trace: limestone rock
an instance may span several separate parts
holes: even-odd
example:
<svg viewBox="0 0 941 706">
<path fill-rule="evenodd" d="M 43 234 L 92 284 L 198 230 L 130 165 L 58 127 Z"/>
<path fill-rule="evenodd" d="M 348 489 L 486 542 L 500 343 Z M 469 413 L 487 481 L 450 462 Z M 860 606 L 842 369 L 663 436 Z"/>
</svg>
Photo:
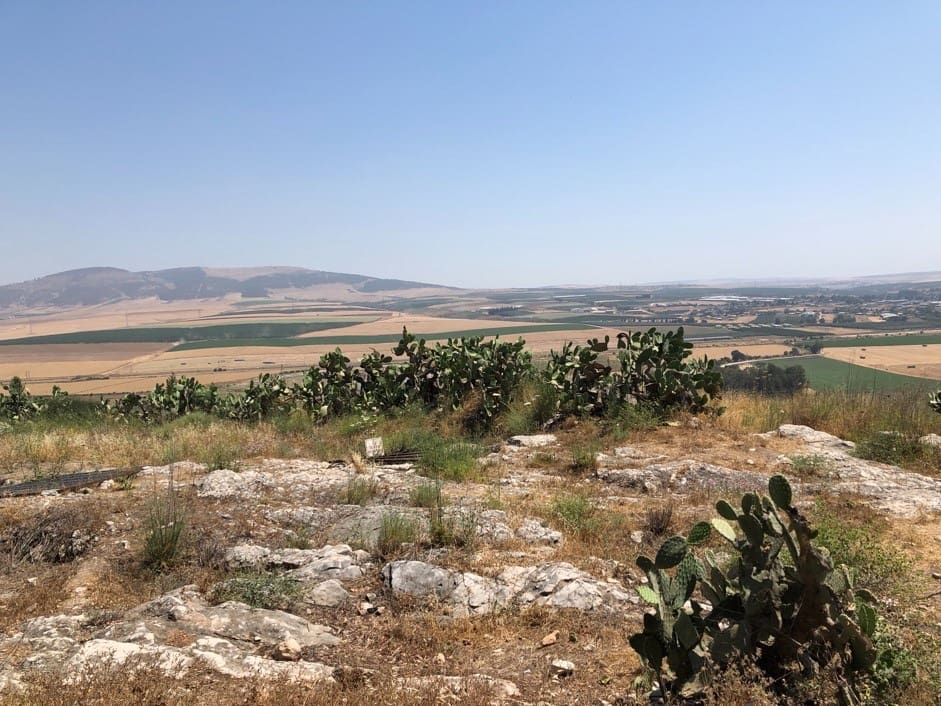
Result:
<svg viewBox="0 0 941 706">
<path fill-rule="evenodd" d="M 316 585 L 306 593 L 304 598 L 306 602 L 316 606 L 334 608 L 344 604 L 351 599 L 351 594 L 347 591 L 339 580 L 335 579 L 329 579 Z"/>
<path fill-rule="evenodd" d="M 515 533 L 516 537 L 530 544 L 544 544 L 556 546 L 561 546 L 563 540 L 563 536 L 561 532 L 545 526 L 541 520 L 534 518 L 526 518 L 522 524 L 518 527 Z"/>
<path fill-rule="evenodd" d="M 535 567 L 507 567 L 495 578 L 484 577 L 474 573 L 453 571 L 419 561 L 402 560 L 387 564 L 382 571 L 387 589 L 393 593 L 436 599 L 456 616 L 463 616 L 488 613 L 507 606 L 525 607 L 532 605 L 583 610 L 608 609 L 622 609 L 626 605 L 639 603 L 639 598 L 616 583 L 600 581 L 566 563 L 553 563 Z"/>
<path fill-rule="evenodd" d="M 941 447 L 941 435 L 932 433 L 927 435 L 920 437 L 919 441 L 923 444 L 936 447 Z"/>
<path fill-rule="evenodd" d="M 510 438 L 508 442 L 511 446 L 515 446 L 527 448 L 539 448 L 555 444 L 558 440 L 554 434 L 534 434 L 532 435 L 517 435 Z"/>
<path fill-rule="evenodd" d="M 288 549 L 274 549 L 248 544 L 242 544 L 229 549 L 226 554 L 226 562 L 231 568 L 257 570 L 288 569 L 291 577 L 303 582 L 322 581 L 328 579 L 355 580 L 363 577 L 363 570 L 360 565 L 364 559 L 363 554 L 354 552 L 348 544 L 328 545 L 315 550 Z"/>
</svg>

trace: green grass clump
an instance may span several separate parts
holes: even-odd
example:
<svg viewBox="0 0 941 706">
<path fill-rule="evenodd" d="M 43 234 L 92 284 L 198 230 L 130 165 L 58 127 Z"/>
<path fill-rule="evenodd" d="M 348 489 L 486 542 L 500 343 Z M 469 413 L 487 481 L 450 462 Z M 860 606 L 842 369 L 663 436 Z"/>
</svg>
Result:
<svg viewBox="0 0 941 706">
<path fill-rule="evenodd" d="M 921 443 L 916 435 L 902 433 L 878 431 L 867 435 L 857 443 L 855 454 L 861 458 L 888 464 L 910 468 L 930 473 L 937 473 L 941 468 L 941 448 Z"/>
<path fill-rule="evenodd" d="M 384 560 L 390 559 L 399 553 L 404 545 L 414 543 L 418 536 L 418 526 L 414 519 L 397 512 L 389 512 L 382 517 L 375 549 L 378 556 Z"/>
<path fill-rule="evenodd" d="M 440 507 L 432 509 L 429 520 L 429 537 L 431 545 L 439 547 L 455 547 L 467 550 L 473 550 L 477 543 L 478 537 L 478 520 L 475 512 L 467 512 L 456 515 L 444 515 Z"/>
<path fill-rule="evenodd" d="M 790 469 L 796 475 L 802 477 L 809 477 L 816 476 L 827 470 L 830 465 L 829 459 L 825 456 L 818 454 L 808 454 L 804 455 L 796 455 L 789 457 L 791 462 Z"/>
<path fill-rule="evenodd" d="M 597 466 L 597 454 L 599 450 L 599 445 L 595 443 L 575 444 L 571 450 L 572 456 L 572 460 L 569 466 L 570 470 L 574 473 L 586 473 L 596 470 Z"/>
<path fill-rule="evenodd" d="M 823 500 L 817 502 L 813 520 L 818 533 L 816 542 L 828 550 L 835 565 L 844 564 L 852 570 L 857 588 L 865 588 L 881 593 L 902 593 L 909 588 L 912 566 L 910 560 L 899 550 L 887 543 L 878 539 L 878 533 L 884 529 L 883 520 L 875 516 L 871 517 L 867 515 L 861 520 L 853 520 L 852 508 L 840 508 Z"/>
<path fill-rule="evenodd" d="M 478 469 L 477 460 L 481 450 L 477 444 L 451 439 L 433 431 L 417 428 L 401 430 L 391 436 L 386 451 L 391 452 L 403 450 L 411 450 L 418 451 L 420 455 L 418 466 L 423 474 L 438 479 L 460 482 L 472 478 Z"/>
<path fill-rule="evenodd" d="M 216 584 L 210 592 L 209 598 L 211 603 L 216 604 L 228 601 L 236 601 L 258 608 L 273 610 L 286 610 L 292 607 L 299 599 L 304 590 L 301 583 L 286 576 L 262 572 L 235 576 Z"/>
<path fill-rule="evenodd" d="M 185 505 L 178 497 L 171 478 L 166 494 L 156 496 L 150 501 L 144 526 L 145 532 L 143 555 L 143 562 L 145 566 L 156 571 L 161 571 L 171 566 L 179 557 L 187 524 L 187 514 Z"/>
<path fill-rule="evenodd" d="M 580 533 L 587 529 L 590 521 L 597 508 L 591 500 L 581 495 L 563 495 L 552 502 L 551 509 L 552 515 L 560 521 L 565 529 L 573 533 Z"/>
<path fill-rule="evenodd" d="M 365 506 L 371 500 L 379 495 L 381 488 L 380 484 L 374 479 L 361 477 L 352 477 L 340 495 L 340 501 L 345 504 Z"/>
<path fill-rule="evenodd" d="M 426 482 L 412 488 L 409 494 L 409 504 L 414 507 L 429 508 L 439 507 L 445 504 L 441 494 L 440 482 Z"/>
</svg>

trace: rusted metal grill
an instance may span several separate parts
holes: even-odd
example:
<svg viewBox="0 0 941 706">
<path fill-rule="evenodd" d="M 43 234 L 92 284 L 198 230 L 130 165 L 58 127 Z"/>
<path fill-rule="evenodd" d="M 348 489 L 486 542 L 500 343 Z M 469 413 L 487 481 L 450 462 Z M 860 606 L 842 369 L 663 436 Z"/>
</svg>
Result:
<svg viewBox="0 0 941 706">
<path fill-rule="evenodd" d="M 380 465 L 390 465 L 404 463 L 414 463 L 420 460 L 420 452 L 407 450 L 386 454 L 378 455 L 367 460 L 372 463 Z"/>
<path fill-rule="evenodd" d="M 48 490 L 72 490 L 97 485 L 106 480 L 124 479 L 135 475 L 142 470 L 141 467 L 127 469 L 109 469 L 97 471 L 66 474 L 38 479 L 16 484 L 0 486 L 0 498 L 7 497 L 19 497 L 39 494 Z"/>
</svg>

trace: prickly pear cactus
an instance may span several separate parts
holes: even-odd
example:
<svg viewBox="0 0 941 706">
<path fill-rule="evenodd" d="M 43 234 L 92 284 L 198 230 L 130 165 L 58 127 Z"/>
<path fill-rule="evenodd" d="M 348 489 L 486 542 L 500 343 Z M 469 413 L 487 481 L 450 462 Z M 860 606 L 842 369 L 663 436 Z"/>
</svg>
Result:
<svg viewBox="0 0 941 706">
<path fill-rule="evenodd" d="M 676 536 L 667 539 L 661 546 L 654 560 L 644 556 L 637 557 L 637 565 L 646 573 L 647 583 L 638 586 L 638 593 L 645 602 L 655 607 L 655 614 L 645 614 L 643 631 L 631 636 L 630 643 L 647 667 L 655 673 L 661 685 L 675 693 L 691 694 L 700 691 L 704 685 L 702 680 L 706 654 L 699 645 L 704 628 L 702 604 L 692 598 L 697 582 L 704 574 L 704 567 L 690 551 L 690 547 L 705 543 L 712 534 L 709 523 L 701 522 L 694 526 L 686 537 Z"/>
<path fill-rule="evenodd" d="M 648 578 L 638 591 L 643 600 L 656 608 L 654 613 L 645 615 L 643 631 L 630 637 L 630 643 L 654 673 L 665 692 L 687 696 L 699 693 L 710 678 L 710 669 L 749 659 L 775 678 L 788 674 L 794 664 L 825 666 L 833 657 L 840 657 L 847 671 L 871 669 L 878 655 L 871 639 L 877 623 L 873 596 L 866 591 L 854 591 L 851 571 L 845 566 L 834 567 L 826 550 L 813 546 L 814 530 L 793 503 L 792 487 L 783 475 L 770 478 L 767 497 L 748 492 L 741 499 L 740 510 L 722 499 L 715 506 L 720 517 L 695 525 L 686 537 L 676 536 L 664 541 L 654 560 L 641 556 L 636 562 Z M 708 551 L 703 564 L 690 549 L 709 540 L 712 529 L 734 548 L 732 563 L 720 561 Z"/>
</svg>

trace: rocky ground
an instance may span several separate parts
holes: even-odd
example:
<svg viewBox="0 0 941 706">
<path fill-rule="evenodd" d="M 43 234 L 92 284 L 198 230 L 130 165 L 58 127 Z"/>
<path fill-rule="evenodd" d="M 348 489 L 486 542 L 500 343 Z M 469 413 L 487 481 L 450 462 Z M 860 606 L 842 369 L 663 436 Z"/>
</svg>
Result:
<svg viewBox="0 0 941 706">
<path fill-rule="evenodd" d="M 96 671 L 153 672 L 212 704 L 211 694 L 235 684 L 289 683 L 308 696 L 306 703 L 411 703 L 461 700 L 467 703 L 627 703 L 640 667 L 625 638 L 638 627 L 644 608 L 634 588 L 643 579 L 633 562 L 638 553 L 654 551 L 663 534 L 685 531 L 694 521 L 711 517 L 714 500 L 764 488 L 772 473 L 789 475 L 803 504 L 824 493 L 888 518 L 925 577 L 941 570 L 941 481 L 854 457 L 851 443 L 805 427 L 786 425 L 768 434 L 735 436 L 693 423 L 689 426 L 661 429 L 597 452 L 592 467 L 574 469 L 566 434 L 515 437 L 482 459 L 473 481 L 440 483 L 440 501 L 420 502 L 435 482 L 410 464 L 329 463 L 307 459 L 244 461 L 235 469 L 215 469 L 187 463 L 145 469 L 128 485 L 109 481 L 89 492 L 0 500 L 4 557 L 0 586 L 0 698 L 25 703 L 48 687 L 50 673 L 61 689 L 93 679 Z M 155 507 L 165 506 L 171 490 L 185 517 L 184 555 L 160 570 L 141 568 L 141 556 Z M 673 508 L 669 529 L 652 525 L 651 511 Z M 925 599 L 928 612 L 938 611 L 937 597 Z"/>
</svg>

